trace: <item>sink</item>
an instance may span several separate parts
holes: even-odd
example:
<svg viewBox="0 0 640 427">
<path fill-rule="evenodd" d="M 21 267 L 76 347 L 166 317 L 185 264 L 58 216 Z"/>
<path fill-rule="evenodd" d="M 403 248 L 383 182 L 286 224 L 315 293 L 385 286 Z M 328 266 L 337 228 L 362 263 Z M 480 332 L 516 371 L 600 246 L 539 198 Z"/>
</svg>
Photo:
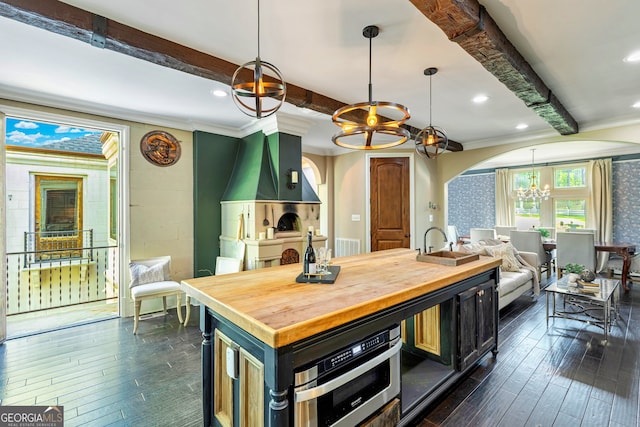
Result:
<svg viewBox="0 0 640 427">
<path fill-rule="evenodd" d="M 457 266 L 480 259 L 478 254 L 471 254 L 463 252 L 449 251 L 438 251 L 430 253 L 417 255 L 416 259 L 421 262 L 425 262 L 451 266 Z"/>
</svg>

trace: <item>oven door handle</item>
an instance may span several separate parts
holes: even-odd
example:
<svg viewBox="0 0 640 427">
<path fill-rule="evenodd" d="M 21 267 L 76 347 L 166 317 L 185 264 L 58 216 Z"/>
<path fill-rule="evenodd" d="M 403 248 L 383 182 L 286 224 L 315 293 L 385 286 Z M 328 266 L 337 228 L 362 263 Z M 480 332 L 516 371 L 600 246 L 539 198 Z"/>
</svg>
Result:
<svg viewBox="0 0 640 427">
<path fill-rule="evenodd" d="M 398 340 L 398 342 L 389 349 L 346 373 L 319 386 L 308 389 L 297 391 L 295 391 L 295 402 L 302 402 L 314 399 L 330 392 L 356 378 L 381 363 L 390 358 L 399 352 L 403 344 L 402 340 Z"/>
</svg>

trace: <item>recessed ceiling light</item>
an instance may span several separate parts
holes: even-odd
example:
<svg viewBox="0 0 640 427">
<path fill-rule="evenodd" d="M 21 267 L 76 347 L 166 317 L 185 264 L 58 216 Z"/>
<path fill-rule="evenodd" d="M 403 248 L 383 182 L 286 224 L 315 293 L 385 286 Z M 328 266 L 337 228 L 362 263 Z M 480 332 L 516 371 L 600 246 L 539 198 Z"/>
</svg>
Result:
<svg viewBox="0 0 640 427">
<path fill-rule="evenodd" d="M 636 102 L 631 106 L 634 108 L 640 108 L 640 101 Z"/>
<path fill-rule="evenodd" d="M 631 53 L 631 54 L 624 58 L 624 62 L 632 62 L 630 63 L 640 62 L 640 51 L 638 51 Z"/>
<path fill-rule="evenodd" d="M 211 90 L 211 94 L 217 97 L 225 97 L 229 94 L 224 90 L 220 89 L 214 89 L 216 90 Z"/>
<path fill-rule="evenodd" d="M 471 100 L 475 103 L 480 104 L 486 102 L 489 98 L 488 96 L 481 94 L 476 96 Z"/>
<path fill-rule="evenodd" d="M 516 129 L 521 130 L 528 128 L 528 125 L 524 123 L 521 123 L 516 126 Z"/>
</svg>

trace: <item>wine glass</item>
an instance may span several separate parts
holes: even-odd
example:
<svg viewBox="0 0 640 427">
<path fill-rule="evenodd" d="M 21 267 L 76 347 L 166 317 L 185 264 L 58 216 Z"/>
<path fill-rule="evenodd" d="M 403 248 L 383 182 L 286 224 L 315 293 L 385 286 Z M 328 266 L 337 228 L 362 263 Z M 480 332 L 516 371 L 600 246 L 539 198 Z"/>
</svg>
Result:
<svg viewBox="0 0 640 427">
<path fill-rule="evenodd" d="M 323 270 L 325 273 L 326 274 L 331 274 L 330 269 L 329 271 L 329 266 L 331 259 L 331 249 L 326 249 L 324 259 L 324 263 Z"/>
<path fill-rule="evenodd" d="M 324 274 L 325 272 L 324 268 L 325 268 L 326 247 L 322 246 L 323 247 L 319 247 L 316 249 L 316 253 L 317 273 L 320 274 Z"/>
</svg>

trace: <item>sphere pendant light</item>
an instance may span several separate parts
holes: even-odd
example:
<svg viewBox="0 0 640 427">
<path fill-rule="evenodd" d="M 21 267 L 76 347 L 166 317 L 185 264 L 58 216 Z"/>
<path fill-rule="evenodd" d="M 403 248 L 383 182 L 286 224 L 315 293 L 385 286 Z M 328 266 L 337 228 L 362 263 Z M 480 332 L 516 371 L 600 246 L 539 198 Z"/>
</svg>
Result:
<svg viewBox="0 0 640 427">
<path fill-rule="evenodd" d="M 233 100 L 240 111 L 247 115 L 254 117 L 258 119 L 272 115 L 283 105 L 286 95 L 286 84 L 282 75 L 278 68 L 274 65 L 260 59 L 260 2 L 258 1 L 258 53 L 256 59 L 240 66 L 233 74 L 231 83 Z M 253 69 L 253 81 L 240 81 L 240 76 L 245 69 Z M 263 70 L 269 71 L 274 77 L 274 79 L 266 80 Z"/>
<path fill-rule="evenodd" d="M 372 51 L 372 39 L 379 34 L 379 27 L 371 25 L 363 28 L 363 36 L 369 39 L 369 83 L 368 87 L 369 101 L 345 106 L 335 111 L 332 117 L 333 123 L 340 127 L 340 131 L 332 137 L 332 141 L 337 145 L 345 148 L 365 150 L 388 148 L 402 144 L 410 137 L 410 132 L 400 126 L 411 117 L 407 108 L 398 103 L 377 101 L 372 101 L 371 65 Z"/>
<path fill-rule="evenodd" d="M 431 87 L 431 77 L 438 72 L 437 68 L 431 67 L 424 70 L 424 74 L 429 76 L 429 125 L 423 129 L 416 135 L 415 140 L 416 151 L 418 154 L 427 158 L 433 159 L 446 150 L 448 146 L 448 138 L 444 130 L 431 124 L 431 110 L 432 106 L 431 97 L 432 92 Z"/>
</svg>

